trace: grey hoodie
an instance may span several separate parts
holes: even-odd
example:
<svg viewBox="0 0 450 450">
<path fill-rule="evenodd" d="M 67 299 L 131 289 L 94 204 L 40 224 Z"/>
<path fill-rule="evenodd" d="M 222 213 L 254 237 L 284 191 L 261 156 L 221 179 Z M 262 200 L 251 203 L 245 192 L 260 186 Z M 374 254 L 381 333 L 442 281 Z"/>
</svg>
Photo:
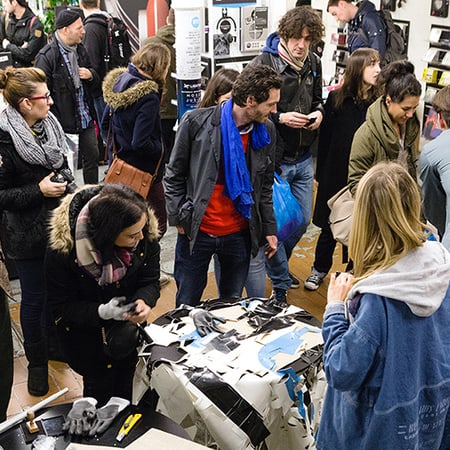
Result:
<svg viewBox="0 0 450 450">
<path fill-rule="evenodd" d="M 426 241 L 423 246 L 411 251 L 391 267 L 385 270 L 380 271 L 356 283 L 350 291 L 347 297 L 347 302 L 358 294 L 370 293 L 404 302 L 416 316 L 423 317 L 431 316 L 440 306 L 449 287 L 450 277 L 450 254 L 440 243 L 432 241 Z"/>
</svg>

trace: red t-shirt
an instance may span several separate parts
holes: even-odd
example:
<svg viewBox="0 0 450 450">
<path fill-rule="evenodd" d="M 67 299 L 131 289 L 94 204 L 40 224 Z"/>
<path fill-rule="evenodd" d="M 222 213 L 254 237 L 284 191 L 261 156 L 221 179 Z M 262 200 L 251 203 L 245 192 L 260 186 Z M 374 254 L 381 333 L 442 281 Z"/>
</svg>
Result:
<svg viewBox="0 0 450 450">
<path fill-rule="evenodd" d="M 205 211 L 200 227 L 202 232 L 216 236 L 224 236 L 244 230 L 248 228 L 248 220 L 244 218 L 241 214 L 237 212 L 231 199 L 223 193 L 225 186 L 225 181 L 223 165 L 221 162 L 217 180 L 209 203 Z M 249 137 L 249 133 L 241 134 L 244 153 L 246 153 Z"/>
</svg>

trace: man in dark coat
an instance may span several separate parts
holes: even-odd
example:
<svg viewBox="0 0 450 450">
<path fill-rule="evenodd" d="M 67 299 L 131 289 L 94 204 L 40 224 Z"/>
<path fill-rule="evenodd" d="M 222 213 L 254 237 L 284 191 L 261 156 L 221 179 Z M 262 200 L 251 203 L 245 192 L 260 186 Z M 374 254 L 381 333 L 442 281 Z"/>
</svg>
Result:
<svg viewBox="0 0 450 450">
<path fill-rule="evenodd" d="M 272 123 L 268 120 L 270 113 L 275 113 L 281 85 L 281 77 L 271 68 L 264 65 L 246 66 L 234 83 L 231 99 L 221 105 L 191 111 L 185 115 L 178 129 L 174 147 L 164 177 L 169 224 L 177 227 L 178 233 L 175 260 L 175 278 L 177 285 L 176 305 L 185 304 L 198 305 L 206 285 L 208 267 L 213 254 L 217 254 L 222 269 L 219 283 L 219 296 L 225 298 L 241 296 L 249 268 L 250 254 L 256 255 L 260 246 L 266 244 L 266 255 L 271 258 L 277 249 L 276 224 L 273 211 L 272 192 L 275 145 L 275 131 Z"/>
<path fill-rule="evenodd" d="M 60 12 L 56 19 L 54 39 L 39 52 L 36 58 L 35 66 L 43 70 L 47 77 L 47 84 L 53 99 L 54 103 L 51 109 L 61 124 L 66 133 L 78 135 L 79 141 L 79 150 L 82 156 L 83 176 L 85 183 L 94 184 L 98 182 L 98 150 L 96 133 L 94 125 L 94 107 L 92 101 L 92 92 L 99 84 L 99 77 L 92 65 L 86 50 L 81 42 L 84 34 L 82 19 L 75 10 L 65 9 Z"/>
<path fill-rule="evenodd" d="M 379 52 L 382 61 L 386 51 L 386 28 L 380 15 L 377 11 L 374 4 L 368 0 L 364 0 L 357 4 L 353 4 L 352 0 L 329 0 L 327 10 L 334 17 L 341 22 L 348 23 L 348 40 L 347 44 L 349 49 L 350 54 L 359 48 L 373 48 Z"/>
<path fill-rule="evenodd" d="M 317 13 L 309 7 L 301 6 L 290 10 L 281 18 L 277 32 L 270 34 L 261 55 L 255 57 L 251 64 L 267 64 L 282 76 L 283 81 L 277 111 L 270 116 L 277 128 L 276 164 L 283 180 L 288 182 L 292 192 L 302 210 L 304 221 L 279 247 L 275 256 L 266 262 L 267 272 L 271 280 L 276 300 L 285 302 L 288 288 L 299 288 L 300 281 L 289 272 L 288 262 L 296 245 L 306 230 L 311 218 L 314 175 L 314 168 L 311 148 L 317 136 L 318 130 L 323 118 L 322 91 L 322 71 L 320 58 L 311 51 L 311 45 L 321 40 L 323 32 L 323 24 Z"/>
</svg>

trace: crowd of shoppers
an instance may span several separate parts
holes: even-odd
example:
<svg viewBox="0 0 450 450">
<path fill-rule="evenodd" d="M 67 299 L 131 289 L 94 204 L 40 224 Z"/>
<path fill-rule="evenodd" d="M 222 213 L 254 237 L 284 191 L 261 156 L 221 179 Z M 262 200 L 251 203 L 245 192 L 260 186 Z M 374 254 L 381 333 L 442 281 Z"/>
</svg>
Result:
<svg viewBox="0 0 450 450">
<path fill-rule="evenodd" d="M 113 395 L 131 400 L 139 332 L 160 294 L 159 240 L 170 224 L 178 230 L 175 258 L 176 304 L 196 306 L 202 300 L 210 260 L 215 254 L 219 296 L 225 298 L 249 295 L 264 297 L 267 271 L 276 301 L 286 302 L 288 289 L 301 283 L 289 270 L 289 258 L 312 218 L 314 178 L 319 182 L 313 220 L 321 229 L 311 274 L 304 283 L 306 289 L 316 290 L 332 267 L 332 258 L 336 243 L 329 226 L 327 200 L 347 184 L 356 200 L 348 250 L 352 261 L 352 273 L 331 274 L 323 325 L 324 365 L 329 386 L 317 439 L 318 449 L 402 447 L 404 426 L 409 444 L 416 448 L 449 448 L 448 394 L 450 389 L 448 338 L 450 256 L 447 250 L 446 155 L 450 105 L 448 89 L 442 89 L 433 101 L 443 132 L 441 137 L 425 147 L 420 162 L 423 196 L 422 206 L 418 180 L 420 123 L 416 113 L 422 91 L 410 61 L 396 61 L 380 69 L 385 31 L 371 1 L 329 0 L 328 12 L 348 24 L 350 55 L 341 87 L 331 92 L 323 106 L 321 60 L 314 50 L 322 40 L 324 28 L 320 16 L 308 5 L 288 10 L 260 53 L 241 73 L 224 67 L 211 78 L 199 108 L 184 115 L 174 135 L 175 117 L 161 108 L 173 94 L 167 91 L 174 65 L 174 12 L 159 35 L 144 42 L 126 67 L 106 71 L 98 49 L 84 34 L 98 32 L 73 9 L 63 9 L 56 18 L 54 38 L 47 45 L 41 24 L 23 0 L 5 0 L 7 14 L 0 21 L 1 46 L 12 53 L 14 66 L 0 72 L 0 84 L 7 106 L 0 114 L 0 205 L 6 236 L 4 246 L 7 256 L 14 260 L 22 289 L 21 322 L 28 365 L 28 389 L 31 395 L 45 395 L 49 391 L 46 316 L 52 316 L 67 363 L 83 377 L 83 394 L 105 405 Z M 114 154 L 136 168 L 156 175 L 147 200 L 123 184 L 98 184 L 98 155 L 96 125 L 100 125 L 111 161 Z M 287 240 L 278 243 L 272 196 L 274 170 L 288 183 L 306 219 Z M 12 340 L 6 297 L 8 286 L 0 279 L 0 320 L 2 371 L 0 378 L 0 420 L 4 420 L 12 382 Z M 77 189 L 67 163 L 67 135 L 78 135 L 85 186 Z M 97 1 L 81 0 L 86 17 L 105 16 Z M 445 245 L 429 241 L 429 227 L 421 219 L 425 218 L 435 225 Z M 312 151 L 318 141 L 318 155 L 315 168 Z"/>
</svg>

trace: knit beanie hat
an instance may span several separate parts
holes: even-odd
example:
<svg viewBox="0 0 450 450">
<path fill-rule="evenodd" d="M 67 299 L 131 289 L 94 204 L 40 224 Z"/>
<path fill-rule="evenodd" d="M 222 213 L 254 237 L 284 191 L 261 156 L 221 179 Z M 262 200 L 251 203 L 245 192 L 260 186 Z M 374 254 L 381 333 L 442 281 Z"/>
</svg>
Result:
<svg viewBox="0 0 450 450">
<path fill-rule="evenodd" d="M 81 17 L 79 13 L 72 9 L 68 9 L 68 8 L 59 12 L 55 22 L 55 29 L 60 29 L 69 26 Z"/>
</svg>

